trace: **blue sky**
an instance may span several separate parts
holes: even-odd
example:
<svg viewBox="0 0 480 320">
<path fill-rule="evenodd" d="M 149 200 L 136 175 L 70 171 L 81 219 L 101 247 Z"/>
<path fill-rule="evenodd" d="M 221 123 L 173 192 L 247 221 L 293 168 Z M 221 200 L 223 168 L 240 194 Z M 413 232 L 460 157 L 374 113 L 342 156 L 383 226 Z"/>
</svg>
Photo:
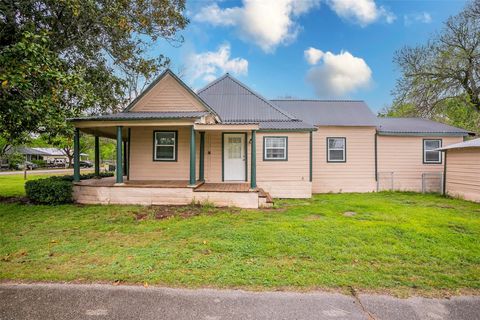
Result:
<svg viewBox="0 0 480 320">
<path fill-rule="evenodd" d="M 426 1 L 326 0 L 264 0 L 218 1 L 187 1 L 187 13 L 191 21 L 188 27 L 182 32 L 185 42 L 178 48 L 162 43 L 153 48 L 155 52 L 164 53 L 172 59 L 172 71 L 181 73 L 185 82 L 195 88 L 200 88 L 216 77 L 229 72 L 266 97 L 271 98 L 290 96 L 297 98 L 348 99 L 364 99 L 373 111 L 378 111 L 392 102 L 391 92 L 399 75 L 392 60 L 395 51 L 405 46 L 424 43 L 430 35 L 441 28 L 442 22 L 462 9 L 466 2 L 461 0 Z"/>
</svg>

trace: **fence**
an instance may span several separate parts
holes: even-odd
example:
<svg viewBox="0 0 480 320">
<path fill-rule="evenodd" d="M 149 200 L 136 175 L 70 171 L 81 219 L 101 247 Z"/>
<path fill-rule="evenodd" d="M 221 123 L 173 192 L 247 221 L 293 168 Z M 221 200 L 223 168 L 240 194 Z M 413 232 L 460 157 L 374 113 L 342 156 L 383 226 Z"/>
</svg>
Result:
<svg viewBox="0 0 480 320">
<path fill-rule="evenodd" d="M 443 193 L 443 172 L 436 172 L 422 173 L 417 176 L 402 177 L 394 173 L 396 172 L 378 172 L 377 179 L 377 191 L 413 191 L 425 193 Z"/>
</svg>

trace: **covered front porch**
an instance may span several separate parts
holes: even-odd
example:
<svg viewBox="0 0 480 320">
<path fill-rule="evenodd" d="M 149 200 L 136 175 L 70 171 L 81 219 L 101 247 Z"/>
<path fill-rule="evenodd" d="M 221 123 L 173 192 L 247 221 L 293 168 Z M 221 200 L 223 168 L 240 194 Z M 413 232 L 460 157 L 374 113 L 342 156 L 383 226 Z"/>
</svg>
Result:
<svg viewBox="0 0 480 320">
<path fill-rule="evenodd" d="M 165 205 L 209 202 L 217 206 L 234 206 L 246 208 L 255 208 L 272 205 L 271 198 L 256 185 L 256 137 L 257 125 L 219 125 L 184 121 L 170 121 L 109 123 L 104 122 L 76 123 L 74 144 L 75 153 L 74 170 L 74 199 L 80 203 Z M 76 156 L 80 147 L 80 136 L 83 133 L 95 135 L 95 174 L 100 175 L 100 137 L 116 138 L 116 161 L 115 178 L 80 180 L 80 170 Z M 168 160 L 158 159 L 158 154 L 170 156 Z M 238 143 L 229 149 L 229 143 Z M 237 163 L 233 159 L 238 151 Z M 168 142 L 162 145 L 162 139 Z M 240 139 L 228 139 L 237 137 Z"/>
<path fill-rule="evenodd" d="M 231 206 L 245 208 L 269 207 L 274 204 L 269 195 L 260 188 L 251 189 L 249 183 L 207 183 L 200 181 L 196 181 L 195 186 L 191 186 L 189 180 L 126 180 L 121 184 L 116 183 L 116 177 L 108 177 L 110 178 L 82 180 L 74 183 L 74 198 L 77 203 L 92 204 L 129 204 L 152 205 L 187 205 L 193 203 L 209 203 L 221 207 L 227 207 Z"/>
</svg>

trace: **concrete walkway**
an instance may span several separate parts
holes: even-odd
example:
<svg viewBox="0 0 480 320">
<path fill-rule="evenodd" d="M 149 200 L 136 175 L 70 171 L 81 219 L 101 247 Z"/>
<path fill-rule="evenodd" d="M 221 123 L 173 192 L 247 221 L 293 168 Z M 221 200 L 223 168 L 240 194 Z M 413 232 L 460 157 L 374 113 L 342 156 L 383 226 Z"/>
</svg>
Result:
<svg viewBox="0 0 480 320">
<path fill-rule="evenodd" d="M 450 299 L 429 299 L 421 298 L 399 299 L 387 296 L 373 295 L 361 295 L 357 297 L 347 295 L 320 292 L 308 293 L 276 292 L 249 292 L 237 290 L 218 290 L 206 289 L 194 290 L 128 286 L 58 284 L 0 284 L 0 319 L 70 319 L 162 319 L 191 320 L 240 319 L 385 319 L 391 320 L 402 319 L 426 319 L 430 320 L 451 319 L 459 320 L 466 319 L 480 319 L 480 297 L 457 297 Z"/>
</svg>

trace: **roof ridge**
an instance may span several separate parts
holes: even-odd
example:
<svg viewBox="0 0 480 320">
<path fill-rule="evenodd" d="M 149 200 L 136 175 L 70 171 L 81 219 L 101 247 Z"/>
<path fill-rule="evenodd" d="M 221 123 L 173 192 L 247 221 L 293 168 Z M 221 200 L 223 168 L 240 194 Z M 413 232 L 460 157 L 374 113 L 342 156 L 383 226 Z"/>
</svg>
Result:
<svg viewBox="0 0 480 320">
<path fill-rule="evenodd" d="M 327 102 L 366 102 L 363 100 L 359 100 L 341 99 L 337 99 L 339 100 L 333 99 L 270 99 L 270 101 L 308 101 Z"/>
<path fill-rule="evenodd" d="M 225 78 L 229 76 L 229 73 L 227 73 L 222 76 L 212 81 L 205 86 L 199 90 L 197 92 L 198 95 L 209 88 L 216 84 Z"/>
</svg>

